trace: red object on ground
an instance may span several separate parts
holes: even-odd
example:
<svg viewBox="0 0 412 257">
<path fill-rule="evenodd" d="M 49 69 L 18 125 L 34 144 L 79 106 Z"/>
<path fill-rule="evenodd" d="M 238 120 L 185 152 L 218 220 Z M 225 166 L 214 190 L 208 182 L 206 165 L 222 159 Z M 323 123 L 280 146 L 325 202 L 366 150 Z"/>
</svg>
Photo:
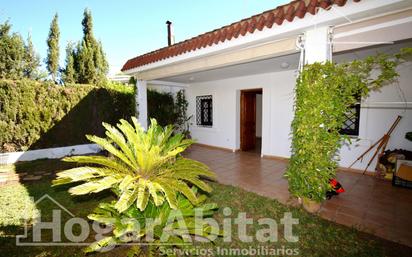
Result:
<svg viewBox="0 0 412 257">
<path fill-rule="evenodd" d="M 326 198 L 331 200 L 332 196 L 339 195 L 341 193 L 345 192 L 345 191 L 341 184 L 335 179 L 330 179 L 329 182 L 332 188 L 332 190 L 327 192 L 326 194 Z"/>
</svg>

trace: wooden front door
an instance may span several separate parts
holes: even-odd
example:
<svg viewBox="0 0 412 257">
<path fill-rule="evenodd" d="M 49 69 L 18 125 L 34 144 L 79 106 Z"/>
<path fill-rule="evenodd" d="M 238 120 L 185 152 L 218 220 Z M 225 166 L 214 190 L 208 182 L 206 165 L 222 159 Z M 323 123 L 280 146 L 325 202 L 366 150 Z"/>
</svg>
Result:
<svg viewBox="0 0 412 257">
<path fill-rule="evenodd" d="M 256 144 L 256 92 L 248 91 L 241 91 L 241 101 L 240 106 L 241 104 L 240 113 L 240 131 L 241 151 L 247 151 L 255 148 Z"/>
</svg>

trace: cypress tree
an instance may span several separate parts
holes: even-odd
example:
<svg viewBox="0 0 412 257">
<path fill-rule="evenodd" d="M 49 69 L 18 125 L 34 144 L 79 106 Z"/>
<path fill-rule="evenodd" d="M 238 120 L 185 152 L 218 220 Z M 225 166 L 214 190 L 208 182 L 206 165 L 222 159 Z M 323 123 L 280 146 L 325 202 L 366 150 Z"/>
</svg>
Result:
<svg viewBox="0 0 412 257">
<path fill-rule="evenodd" d="M 95 47 L 95 44 L 96 40 L 94 39 L 93 32 L 93 24 L 92 15 L 90 10 L 86 8 L 84 11 L 83 16 L 84 16 L 82 21 L 83 31 L 83 41 L 85 41 L 87 45 L 88 46 Z"/>
<path fill-rule="evenodd" d="M 48 48 L 47 59 L 46 58 L 47 69 L 52 77 L 53 81 L 57 82 L 56 81 L 57 75 L 59 67 L 59 40 L 60 34 L 58 24 L 58 14 L 56 13 L 51 23 L 50 28 L 50 29 L 47 41 Z"/>
<path fill-rule="evenodd" d="M 90 10 L 86 8 L 84 11 L 84 16 L 82 21 L 83 31 L 83 38 L 81 44 L 78 44 L 77 49 L 77 54 L 75 62 L 76 63 L 75 67 L 78 74 L 78 82 L 83 83 L 101 83 L 106 79 L 106 75 L 108 71 L 108 63 L 105 56 L 101 43 L 96 40 L 93 34 L 93 24 L 92 15 Z"/>
<path fill-rule="evenodd" d="M 0 78 L 13 79 L 20 79 L 24 76 L 25 60 L 25 47 L 24 42 L 20 34 L 16 33 L 11 33 L 11 24 L 7 21 L 0 25 Z"/>
<path fill-rule="evenodd" d="M 76 54 L 72 43 L 70 42 L 69 42 L 66 47 L 66 66 L 64 70 L 63 71 L 63 79 L 64 83 L 75 83 L 76 81 L 75 61 Z"/>
<path fill-rule="evenodd" d="M 31 38 L 31 36 L 29 33 L 27 40 L 27 42 L 25 48 L 25 59 L 24 76 L 31 79 L 38 79 L 39 74 L 38 69 L 40 65 L 40 58 L 35 51 Z"/>
</svg>

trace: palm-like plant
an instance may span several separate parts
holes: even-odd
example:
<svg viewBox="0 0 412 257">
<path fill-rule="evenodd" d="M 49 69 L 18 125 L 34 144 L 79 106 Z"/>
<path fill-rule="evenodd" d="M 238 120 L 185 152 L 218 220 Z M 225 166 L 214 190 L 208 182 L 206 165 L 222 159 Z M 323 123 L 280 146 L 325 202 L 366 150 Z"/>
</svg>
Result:
<svg viewBox="0 0 412 257">
<path fill-rule="evenodd" d="M 130 243 L 134 245 L 129 252 L 128 256 L 157 255 L 160 246 L 171 249 L 176 247 L 190 249 L 194 247 L 190 244 L 192 237 L 202 238 L 207 241 L 213 240 L 217 236 L 221 234 L 218 228 L 212 226 L 203 220 L 204 217 L 212 216 L 217 207 L 214 203 L 203 203 L 206 199 L 205 195 L 200 195 L 199 199 L 200 203 L 196 207 L 186 198 L 180 193 L 177 198 L 178 210 L 171 209 L 168 203 L 164 202 L 161 206 L 157 206 L 150 200 L 145 210 L 141 211 L 134 205 L 130 206 L 127 210 L 122 213 L 118 212 L 115 207 L 116 202 L 99 204 L 94 213 L 89 215 L 88 218 L 113 229 L 111 235 L 93 243 L 86 248 L 84 252 L 93 252 L 108 249 L 116 245 L 121 244 Z M 193 194 L 197 193 L 195 188 L 193 188 Z M 150 235 L 149 240 L 145 237 Z M 180 226 L 184 223 L 184 227 Z"/>
<path fill-rule="evenodd" d="M 197 161 L 185 158 L 180 155 L 184 150 L 192 144 L 192 140 L 186 139 L 180 134 L 173 135 L 173 126 L 163 128 L 157 124 L 156 120 L 152 119 L 150 126 L 146 133 L 142 128 L 135 117 L 131 117 L 133 125 L 123 119 L 114 127 L 106 123 L 102 123 L 106 130 L 106 138 L 88 135 L 87 138 L 109 152 L 113 156 L 109 157 L 99 155 L 95 156 L 79 156 L 64 158 L 64 161 L 86 164 L 86 166 L 78 167 L 57 173 L 57 177 L 53 182 L 54 186 L 75 182 L 85 182 L 68 190 L 72 195 L 81 195 L 99 192 L 110 188 L 120 196 L 113 207 L 121 213 L 129 209 L 132 204 L 136 203 L 137 208 L 143 212 L 151 199 L 156 207 L 163 205 L 166 200 L 172 209 L 178 209 L 177 195 L 182 194 L 195 206 L 199 200 L 188 184 L 192 185 L 206 192 L 210 192 L 212 188 L 201 179 L 205 177 L 215 179 L 215 174 L 205 165 Z"/>
</svg>

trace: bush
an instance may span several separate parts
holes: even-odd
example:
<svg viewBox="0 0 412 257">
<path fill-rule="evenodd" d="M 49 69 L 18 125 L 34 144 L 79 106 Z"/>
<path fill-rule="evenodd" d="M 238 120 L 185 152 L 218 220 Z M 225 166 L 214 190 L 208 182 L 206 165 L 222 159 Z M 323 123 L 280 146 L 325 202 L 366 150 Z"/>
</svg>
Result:
<svg viewBox="0 0 412 257">
<path fill-rule="evenodd" d="M 101 125 L 102 122 L 114 123 L 121 118 L 128 118 L 135 114 L 134 91 L 133 87 L 114 84 L 110 84 L 99 87 L 91 85 L 80 85 L 72 84 L 64 86 L 55 85 L 51 83 L 43 82 L 42 83 L 29 80 L 0 80 L 0 152 L 7 152 L 23 150 L 66 146 L 80 144 L 84 144 L 88 142 L 84 135 L 87 134 L 104 135 L 104 129 Z"/>
<path fill-rule="evenodd" d="M 186 137 L 190 137 L 189 130 L 189 123 L 190 117 L 187 116 L 187 111 L 188 103 L 185 97 L 185 94 L 183 89 L 177 92 L 175 98 L 173 97 L 172 93 L 166 92 L 161 92 L 151 89 L 147 90 L 148 110 L 148 117 L 151 118 L 156 119 L 160 126 L 165 126 L 171 124 L 175 125 L 175 132 L 181 133 Z"/>
<path fill-rule="evenodd" d="M 135 243 L 141 243 L 144 247 L 136 245 L 127 256 L 158 256 L 162 251 L 158 248 L 172 249 L 183 245 L 188 248 L 193 239 L 200 238 L 212 241 L 221 234 L 218 228 L 204 221 L 203 217 L 210 217 L 217 208 L 217 204 L 205 203 L 207 196 L 197 191 L 210 193 L 213 189 L 203 180 L 216 178 L 215 174 L 204 164 L 181 155 L 194 141 L 187 139 L 181 134 L 173 134 L 173 127 L 169 125 L 163 128 L 157 124 L 156 120 L 151 119 L 151 125 L 145 132 L 136 118 L 132 117 L 132 124 L 123 119 L 114 127 L 105 123 L 103 125 L 106 129 L 106 137 L 88 136 L 89 140 L 109 152 L 113 156 L 83 156 L 65 157 L 64 161 L 78 163 L 77 167 L 57 173 L 57 178 L 53 181 L 53 185 L 62 185 L 74 183 L 74 187 L 70 188 L 69 192 L 73 195 L 83 195 L 100 192 L 109 189 L 116 195 L 116 200 L 109 203 L 105 202 L 100 203 L 94 214 L 88 215 L 90 219 L 113 229 L 112 234 L 90 245 L 85 251 L 90 252 L 105 250 L 118 244 Z"/>
<path fill-rule="evenodd" d="M 171 93 L 165 92 L 159 92 L 155 90 L 150 90 L 150 88 L 147 92 L 148 110 L 148 117 L 156 119 L 159 125 L 164 126 L 171 124 L 175 124 L 177 118 L 177 114 L 175 111 L 175 106 L 173 96 Z"/>
<path fill-rule="evenodd" d="M 345 115 L 356 102 L 358 96 L 367 97 L 370 92 L 378 89 L 394 81 L 398 76 L 396 69 L 398 65 L 412 55 L 412 49 L 409 48 L 394 56 L 380 55 L 368 57 L 364 60 L 357 60 L 349 63 L 337 64 L 329 62 L 323 64 L 317 63 L 306 66 L 298 78 L 295 90 L 295 113 L 292 125 L 292 154 L 286 174 L 289 184 L 289 189 L 293 196 L 307 198 L 319 202 L 325 199 L 327 191 L 332 190 L 328 180 L 335 177 L 338 164 L 338 151 L 344 142 L 351 142 L 348 136 L 342 136 L 340 132 L 345 120 Z M 372 71 L 375 71 L 375 76 L 372 76 Z"/>
</svg>

